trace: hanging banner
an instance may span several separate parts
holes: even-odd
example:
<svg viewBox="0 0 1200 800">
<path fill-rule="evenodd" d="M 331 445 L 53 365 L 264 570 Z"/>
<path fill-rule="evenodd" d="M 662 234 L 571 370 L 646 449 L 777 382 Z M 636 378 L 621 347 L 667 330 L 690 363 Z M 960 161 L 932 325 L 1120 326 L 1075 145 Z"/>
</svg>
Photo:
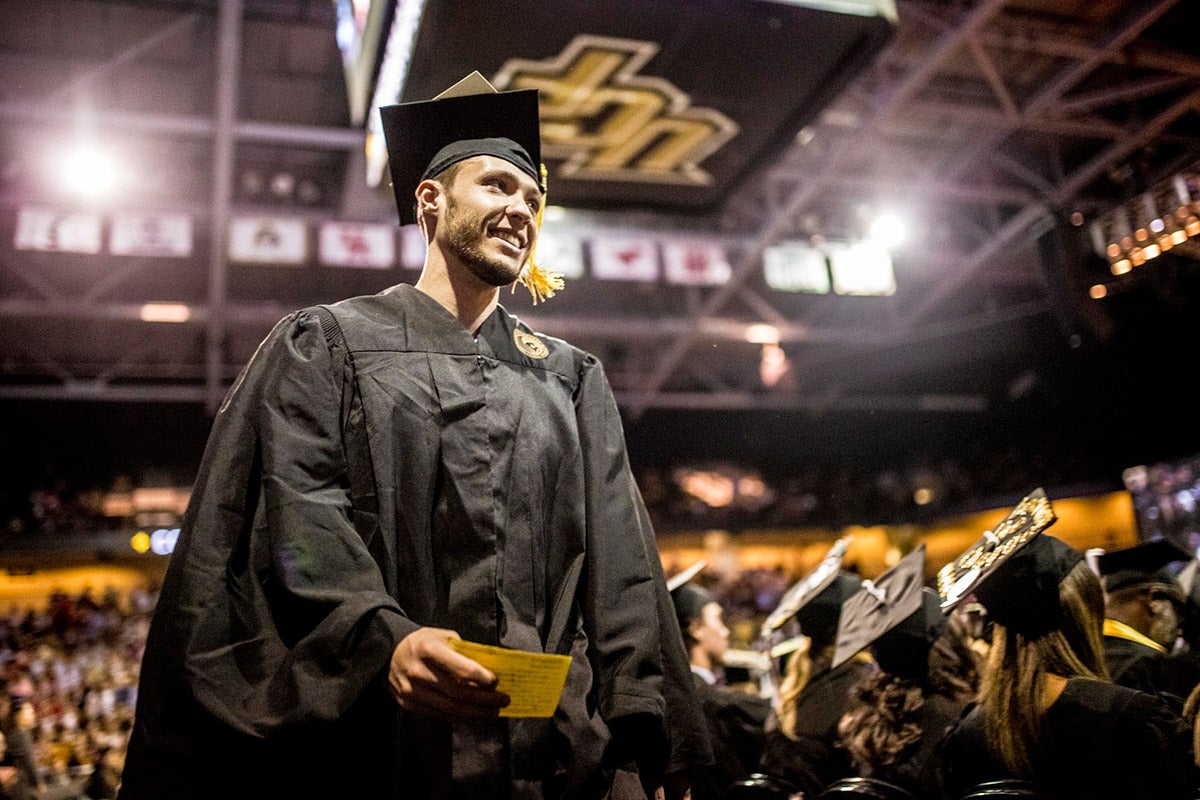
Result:
<svg viewBox="0 0 1200 800">
<path fill-rule="evenodd" d="M 100 252 L 102 244 L 102 220 L 99 214 L 76 212 L 65 212 L 46 208 L 22 207 L 19 211 L 14 240 L 14 249 L 25 250 L 95 254 Z"/>
<path fill-rule="evenodd" d="M 416 224 L 402 226 L 400 230 L 401 252 L 401 263 L 404 268 L 414 270 L 423 270 L 427 248 L 424 235 Z"/>
<path fill-rule="evenodd" d="M 318 244 L 320 263 L 330 266 L 386 269 L 392 267 L 395 261 L 395 244 L 394 227 L 390 225 L 325 222 L 320 227 Z"/>
<path fill-rule="evenodd" d="M 193 247 L 193 228 L 191 218 L 185 214 L 162 214 L 118 213 L 113 216 L 109 247 L 110 252 L 115 255 L 185 257 L 191 256 Z"/>
<path fill-rule="evenodd" d="M 583 243 L 579 236 L 566 232 L 543 229 L 537 239 L 536 261 L 540 266 L 548 270 L 560 273 L 567 280 L 579 279 L 584 273 Z"/>
<path fill-rule="evenodd" d="M 307 258 L 306 227 L 302 220 L 265 217 L 234 218 L 230 224 L 228 251 L 231 262 L 296 265 L 302 264 Z"/>
<path fill-rule="evenodd" d="M 781 291 L 826 294 L 832 290 L 829 269 L 825 254 L 821 251 L 799 242 L 785 242 L 765 249 L 763 256 L 765 282 L 770 288 Z"/>
<path fill-rule="evenodd" d="M 659 268 L 657 250 L 655 242 L 649 239 L 612 237 L 606 236 L 601 239 L 594 239 L 589 242 L 592 272 L 596 279 L 650 282 L 657 281 L 659 276 Z"/>
<path fill-rule="evenodd" d="M 707 286 L 724 284 L 730 279 L 731 270 L 723 246 L 715 242 L 694 241 L 696 242 L 663 242 L 663 258 L 664 276 L 667 282 L 674 284 Z"/>
</svg>

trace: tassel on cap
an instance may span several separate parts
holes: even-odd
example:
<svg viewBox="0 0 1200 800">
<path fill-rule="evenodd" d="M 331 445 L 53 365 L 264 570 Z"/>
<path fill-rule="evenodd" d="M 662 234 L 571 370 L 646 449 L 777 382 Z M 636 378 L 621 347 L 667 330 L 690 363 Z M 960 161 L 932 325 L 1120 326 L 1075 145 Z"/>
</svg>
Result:
<svg viewBox="0 0 1200 800">
<path fill-rule="evenodd" d="M 564 289 L 565 283 L 563 275 L 543 268 L 536 263 L 537 243 L 536 239 L 526 263 L 517 279 L 530 293 L 534 304 L 554 296 L 556 292 Z M 547 170 L 544 164 L 540 164 L 541 180 L 543 195 L 536 218 L 535 224 L 540 234 L 546 204 Z M 515 291 L 515 283 L 512 290 Z"/>
</svg>

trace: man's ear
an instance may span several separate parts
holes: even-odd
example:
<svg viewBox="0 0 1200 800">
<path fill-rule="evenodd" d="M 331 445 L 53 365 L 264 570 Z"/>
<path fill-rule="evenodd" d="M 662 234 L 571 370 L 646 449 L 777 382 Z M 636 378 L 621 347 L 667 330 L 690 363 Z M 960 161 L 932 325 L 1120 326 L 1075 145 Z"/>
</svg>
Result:
<svg viewBox="0 0 1200 800">
<path fill-rule="evenodd" d="M 428 178 L 419 184 L 415 192 L 417 216 L 437 213 L 440 199 L 444 196 L 443 187 L 437 182 Z"/>
</svg>

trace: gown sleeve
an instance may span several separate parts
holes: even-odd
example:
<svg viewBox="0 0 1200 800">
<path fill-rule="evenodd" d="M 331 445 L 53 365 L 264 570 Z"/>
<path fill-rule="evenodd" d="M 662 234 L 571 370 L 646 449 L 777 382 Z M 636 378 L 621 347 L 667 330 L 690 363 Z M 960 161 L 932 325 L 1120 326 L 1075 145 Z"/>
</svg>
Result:
<svg viewBox="0 0 1200 800">
<path fill-rule="evenodd" d="M 584 620 L 596 668 L 601 714 L 614 734 L 614 746 L 635 758 L 644 780 L 712 762 L 711 754 L 682 639 L 666 585 L 651 523 L 628 463 L 623 428 L 613 394 L 598 360 L 585 357 L 575 403 L 586 475 L 587 561 Z"/>
<path fill-rule="evenodd" d="M 1119 762 L 1129 766 L 1127 774 L 1132 783 L 1124 797 L 1134 800 L 1189 800 L 1195 797 L 1195 768 L 1191 758 L 1190 735 L 1184 722 L 1161 697 L 1144 693 L 1139 695 L 1121 711 L 1126 723 L 1119 727 L 1114 743 Z"/>
<path fill-rule="evenodd" d="M 220 488 L 200 494 L 196 524 L 184 534 L 198 540 L 183 567 L 186 582 L 199 601 L 186 649 L 186 677 L 193 695 L 209 713 L 234 729 L 258 738 L 301 723 L 337 719 L 385 669 L 398 641 L 417 627 L 386 591 L 381 572 L 352 521 L 347 462 L 342 441 L 342 381 L 347 379 L 312 312 L 298 312 L 270 335 L 248 367 L 241 389 L 235 389 L 224 413 L 237 414 L 247 423 L 230 430 L 256 437 L 244 509 L 222 509 Z M 208 447 L 233 452 L 245 451 L 244 442 L 229 441 L 218 424 Z M 238 528 L 218 521 L 231 512 L 242 522 Z M 209 474 L 200 483 L 221 485 L 220 476 Z M 209 470 L 222 460 L 205 458 Z"/>
</svg>

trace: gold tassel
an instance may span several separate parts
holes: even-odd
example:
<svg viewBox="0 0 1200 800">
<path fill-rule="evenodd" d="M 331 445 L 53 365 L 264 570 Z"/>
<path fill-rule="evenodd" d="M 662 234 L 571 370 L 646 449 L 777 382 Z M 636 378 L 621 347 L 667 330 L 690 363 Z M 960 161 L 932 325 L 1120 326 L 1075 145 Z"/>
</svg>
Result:
<svg viewBox="0 0 1200 800">
<path fill-rule="evenodd" d="M 544 269 L 535 262 L 537 243 L 535 239 L 534 246 L 517 280 L 530 292 L 534 304 L 554 296 L 556 292 L 563 289 L 565 284 L 564 277 L 559 273 Z M 543 196 L 536 218 L 536 226 L 540 235 L 546 202 L 547 170 L 543 163 L 540 167 Z"/>
</svg>

